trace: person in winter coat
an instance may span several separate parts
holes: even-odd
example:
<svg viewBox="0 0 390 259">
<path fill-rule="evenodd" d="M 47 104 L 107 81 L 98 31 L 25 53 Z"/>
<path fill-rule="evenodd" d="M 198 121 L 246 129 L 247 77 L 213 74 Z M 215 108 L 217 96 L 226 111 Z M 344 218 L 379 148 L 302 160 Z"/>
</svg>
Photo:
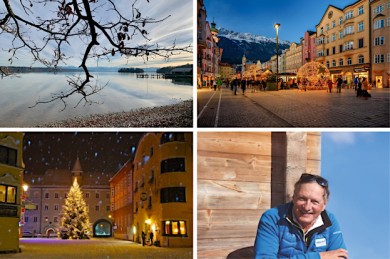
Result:
<svg viewBox="0 0 390 259">
<path fill-rule="evenodd" d="M 348 254 L 339 225 L 333 214 L 325 210 L 329 196 L 328 181 L 320 176 L 304 173 L 295 184 L 293 198 L 292 202 L 270 209 L 263 214 L 260 220 L 257 232 L 254 249 L 256 259 L 265 258 L 292 258 L 296 259 L 303 258 L 307 259 L 312 258 L 348 258 Z"/>
</svg>

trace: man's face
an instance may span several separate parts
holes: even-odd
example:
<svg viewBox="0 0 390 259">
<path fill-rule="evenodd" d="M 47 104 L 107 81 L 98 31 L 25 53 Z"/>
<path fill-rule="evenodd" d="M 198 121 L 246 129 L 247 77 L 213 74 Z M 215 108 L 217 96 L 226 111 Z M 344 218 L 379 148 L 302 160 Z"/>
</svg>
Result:
<svg viewBox="0 0 390 259">
<path fill-rule="evenodd" d="M 301 185 L 299 190 L 296 190 L 293 199 L 293 212 L 300 225 L 304 228 L 312 225 L 320 214 L 321 212 L 325 210 L 326 205 L 326 201 L 324 198 L 324 189 L 320 185 L 315 182 L 305 183 Z"/>
</svg>

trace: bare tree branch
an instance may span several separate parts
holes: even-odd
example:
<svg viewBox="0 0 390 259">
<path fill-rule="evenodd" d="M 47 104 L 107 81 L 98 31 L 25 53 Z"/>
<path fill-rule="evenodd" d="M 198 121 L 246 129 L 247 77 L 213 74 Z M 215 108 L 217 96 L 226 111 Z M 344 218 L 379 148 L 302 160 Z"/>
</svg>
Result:
<svg viewBox="0 0 390 259">
<path fill-rule="evenodd" d="M 149 5 L 151 0 L 132 0 L 128 9 L 121 8 L 112 0 L 22 0 L 16 1 L 2 0 L 5 9 L 0 11 L 0 36 L 11 35 L 11 47 L 7 50 L 10 54 L 9 61 L 11 65 L 14 60 L 18 58 L 19 52 L 27 50 L 32 56 L 32 64 L 37 63 L 56 68 L 60 65 L 66 65 L 67 60 L 74 57 L 69 55 L 69 50 L 75 42 L 83 45 L 79 67 L 83 70 L 84 75 L 67 79 L 71 90 L 54 94 L 47 100 L 39 100 L 32 107 L 42 103 L 48 103 L 59 100 L 64 104 L 64 110 L 67 106 L 66 99 L 74 95 L 80 95 L 80 99 L 76 106 L 82 103 L 88 104 L 95 103 L 88 98 L 100 91 L 105 87 L 99 87 L 97 82 L 89 71 L 88 60 L 93 59 L 99 60 L 103 58 L 108 60 L 114 56 L 122 56 L 128 59 L 132 57 L 141 57 L 144 61 L 159 57 L 168 60 L 173 56 L 178 55 L 184 52 L 192 53 L 192 47 L 190 43 L 186 46 L 177 46 L 174 41 L 171 46 L 161 46 L 157 44 L 150 44 L 151 41 L 147 27 L 166 21 L 171 15 L 157 19 L 144 16 L 141 11 L 140 6 Z M 140 44 L 135 41 L 135 37 L 143 39 L 146 44 Z M 3 70 L 0 75 L 7 75 Z M 46 10 L 40 13 L 36 10 Z"/>
</svg>

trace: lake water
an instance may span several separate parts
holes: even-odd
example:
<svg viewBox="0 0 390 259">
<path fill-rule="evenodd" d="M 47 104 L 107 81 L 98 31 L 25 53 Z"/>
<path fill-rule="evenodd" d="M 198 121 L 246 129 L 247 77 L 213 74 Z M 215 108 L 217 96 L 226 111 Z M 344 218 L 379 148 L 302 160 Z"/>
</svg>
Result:
<svg viewBox="0 0 390 259">
<path fill-rule="evenodd" d="M 166 105 L 175 103 L 193 98 L 193 89 L 192 85 L 177 84 L 170 80 L 147 78 L 137 78 L 135 74 L 107 72 L 92 73 L 101 85 L 108 84 L 102 91 L 88 98 L 100 104 L 84 105 L 83 101 L 76 107 L 74 107 L 80 99 L 81 95 L 74 95 L 66 101 L 68 104 L 65 110 L 61 111 L 65 105 L 59 100 L 46 104 L 39 104 L 32 108 L 28 108 L 33 105 L 39 100 L 46 100 L 50 98 L 52 93 L 57 93 L 70 89 L 67 80 L 67 76 L 71 76 L 71 73 L 60 73 L 56 74 L 48 73 L 31 73 L 19 74 L 19 77 L 6 78 L 0 79 L 0 127 L 32 127 L 39 124 L 93 114 L 100 114 L 114 112 L 129 111 L 133 109 Z"/>
</svg>

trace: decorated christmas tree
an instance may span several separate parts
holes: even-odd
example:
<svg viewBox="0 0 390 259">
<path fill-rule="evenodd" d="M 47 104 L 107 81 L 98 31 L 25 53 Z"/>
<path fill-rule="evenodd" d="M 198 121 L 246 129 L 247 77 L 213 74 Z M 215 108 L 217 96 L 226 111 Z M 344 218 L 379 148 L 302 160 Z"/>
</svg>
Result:
<svg viewBox="0 0 390 259">
<path fill-rule="evenodd" d="M 77 182 L 76 177 L 66 199 L 65 200 L 65 204 L 62 208 L 61 229 L 61 237 L 65 239 L 69 238 L 74 239 L 83 239 L 88 238 L 89 233 L 90 229 L 90 225 L 88 211 L 85 200 L 83 199 L 83 195 Z"/>
</svg>

